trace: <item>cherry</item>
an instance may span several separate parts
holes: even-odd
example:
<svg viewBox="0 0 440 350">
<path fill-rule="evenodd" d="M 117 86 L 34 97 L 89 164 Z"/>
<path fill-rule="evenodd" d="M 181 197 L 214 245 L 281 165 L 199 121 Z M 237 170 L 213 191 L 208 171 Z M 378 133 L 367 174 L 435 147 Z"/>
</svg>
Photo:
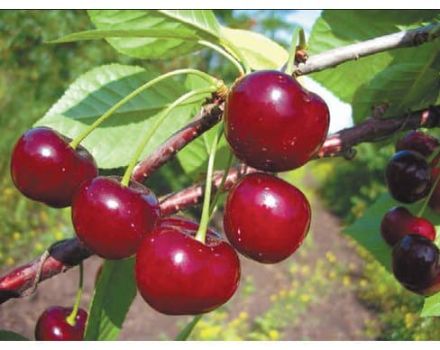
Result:
<svg viewBox="0 0 440 350">
<path fill-rule="evenodd" d="M 394 207 L 387 212 L 384 216 L 381 223 L 381 233 L 383 238 L 390 246 L 394 246 L 401 238 L 408 234 L 418 234 L 425 237 L 431 241 L 435 240 L 436 234 L 435 228 L 430 221 L 421 217 L 413 216 L 405 207 Z"/>
<path fill-rule="evenodd" d="M 53 341 L 78 341 L 83 340 L 87 317 L 87 312 L 79 307 L 75 320 L 75 325 L 72 325 L 67 322 L 67 317 L 72 313 L 72 308 L 67 308 L 59 306 L 53 306 L 44 311 L 38 319 L 35 329 L 35 336 L 36 340 Z"/>
<path fill-rule="evenodd" d="M 225 135 L 236 156 L 247 164 L 258 169 L 275 172 L 289 170 L 299 167 L 304 164 L 317 153 L 325 139 L 329 128 L 329 111 L 325 102 L 317 95 L 304 89 L 295 78 L 278 71 L 260 71 L 250 74 L 237 81 L 232 88 L 227 98 L 225 109 Z"/>
<path fill-rule="evenodd" d="M 25 132 L 17 142 L 12 152 L 11 165 L 11 174 L 13 182 L 23 195 L 31 199 L 45 203 L 50 206 L 58 208 L 70 206 L 73 195 L 81 183 L 98 175 L 97 166 L 91 154 L 80 145 L 75 150 L 69 145 L 70 139 L 47 127 L 36 127 Z"/>
<path fill-rule="evenodd" d="M 440 213 L 440 183 L 436 183 L 435 188 L 432 193 L 430 198 L 428 204 L 430 208 L 438 213 Z M 438 155 L 432 160 L 430 164 L 431 166 L 431 186 L 435 186 L 434 185 L 437 180 L 438 176 L 440 176 L 440 169 L 438 166 L 440 159 L 440 155 Z"/>
<path fill-rule="evenodd" d="M 295 187 L 281 179 L 264 173 L 255 173 L 244 176 L 229 192 L 226 202 L 224 216 L 224 229 L 227 237 L 231 243 L 239 252 L 248 257 L 263 263 L 274 263 L 284 260 L 296 251 L 304 239 L 309 229 L 311 218 L 311 211 L 309 203 L 303 193 Z"/>
<path fill-rule="evenodd" d="M 439 250 L 433 242 L 423 236 L 411 234 L 404 237 L 394 246 L 392 256 L 392 267 L 394 275 L 401 284 L 408 289 L 417 293 L 425 295 L 429 293 L 434 285 L 438 282 L 439 271 Z"/>
<path fill-rule="evenodd" d="M 136 255 L 136 281 L 139 292 L 147 303 L 156 310 L 162 313 L 172 315 L 200 314 L 208 312 L 224 304 L 232 297 L 238 286 L 240 275 L 240 266 L 238 256 L 232 247 L 211 230 L 208 230 L 205 245 L 194 238 L 199 225 L 184 218 L 176 217 L 170 219 L 165 218 L 158 224 L 152 233 L 144 238 Z"/>
<path fill-rule="evenodd" d="M 404 203 L 412 203 L 421 199 L 428 194 L 431 186 L 431 173 L 430 168 L 423 156 L 416 152 L 403 150 L 394 154 L 387 166 L 385 175 L 389 191 L 393 198 Z"/>
<path fill-rule="evenodd" d="M 426 157 L 431 155 L 439 145 L 439 141 L 435 138 L 421 131 L 413 130 L 404 135 L 396 144 L 396 151 L 407 150 L 415 151 Z"/>
<path fill-rule="evenodd" d="M 85 182 L 81 185 L 73 199 L 72 208 L 72 221 L 77 235 L 84 245 L 101 257 L 108 259 L 119 259 L 134 255 L 143 237 L 152 231 L 160 215 L 159 203 L 154 193 L 139 183 L 132 181 L 127 187 L 120 184 L 117 177 L 106 177 L 100 176 Z"/>
</svg>

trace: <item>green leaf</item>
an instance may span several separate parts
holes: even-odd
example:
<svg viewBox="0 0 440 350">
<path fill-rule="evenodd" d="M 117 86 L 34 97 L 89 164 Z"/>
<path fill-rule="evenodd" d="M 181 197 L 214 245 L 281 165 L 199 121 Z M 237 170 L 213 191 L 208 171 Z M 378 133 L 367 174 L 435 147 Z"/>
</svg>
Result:
<svg viewBox="0 0 440 350">
<path fill-rule="evenodd" d="M 36 125 L 43 125 L 51 127 L 71 138 L 75 137 L 112 106 L 134 90 L 148 81 L 158 76 L 157 72 L 139 67 L 114 64 L 99 67 L 87 72 L 73 83 L 61 98 L 46 114 L 43 118 L 37 121 Z M 189 90 L 183 82 L 173 78 L 160 82 L 131 100 L 114 113 L 108 120 L 95 130 L 82 143 L 94 156 L 100 168 L 115 168 L 127 165 L 141 137 L 145 132 L 156 120 L 159 115 L 169 104 Z M 150 141 L 143 153 L 142 158 L 150 153 L 174 132 L 186 124 L 193 116 L 200 107 L 203 97 L 197 100 L 190 101 L 174 109 Z"/>
<path fill-rule="evenodd" d="M 148 37 L 110 38 L 106 40 L 119 52 L 132 57 L 152 59 L 166 59 L 193 52 L 202 48 L 196 41 L 201 40 L 217 42 L 219 38 L 220 26 L 211 10 L 90 10 L 88 14 L 98 30 L 119 30 L 128 31 L 157 30 L 159 35 L 155 38 L 150 31 Z M 169 35 L 169 40 L 164 36 Z"/>
<path fill-rule="evenodd" d="M 224 38 L 235 46 L 241 53 L 252 69 L 258 70 L 271 69 L 278 69 L 284 64 L 285 64 L 288 58 L 288 52 L 278 44 L 270 39 L 258 33 L 245 30 L 222 27 L 221 31 Z"/>
<path fill-rule="evenodd" d="M 312 74 L 313 78 L 329 89 L 342 100 L 348 103 L 352 103 L 358 121 L 368 115 L 369 109 L 384 100 L 393 100 L 400 92 L 405 91 L 404 100 L 393 107 L 394 111 L 401 111 L 419 96 L 431 95 L 438 90 L 438 85 L 431 76 L 429 81 L 424 81 L 434 67 L 439 55 L 439 41 L 417 47 L 394 50 L 377 54 L 354 61 L 347 62 L 335 68 Z M 424 25 L 439 17 L 439 11 L 386 11 L 380 10 L 350 11 L 328 10 L 323 12 L 321 16 L 314 25 L 309 42 L 309 53 L 313 55 L 324 51 L 370 39 L 380 36 Z M 388 75 L 397 81 L 393 83 L 386 79 Z M 370 98 L 368 107 L 366 99 Z M 419 72 L 414 70 L 417 65 Z M 382 76 L 376 76 L 383 71 Z M 390 70 L 384 71 L 388 66 Z M 390 68 L 395 66 L 400 68 Z"/>
<path fill-rule="evenodd" d="M 85 334 L 85 340 L 113 340 L 117 339 L 128 310 L 136 295 L 136 288 L 134 276 L 134 258 L 114 261 L 109 260 L 105 261 L 103 268 L 97 283 L 89 311 L 89 316 L 86 327 Z"/>
<path fill-rule="evenodd" d="M 192 320 L 186 325 L 176 337 L 175 340 L 178 341 L 184 341 L 188 339 L 192 332 L 195 327 L 203 315 L 196 315 L 198 316 L 194 316 Z"/>
<path fill-rule="evenodd" d="M 420 109 L 431 104 L 436 100 L 440 86 L 440 81 L 437 70 L 431 68 L 424 62 L 419 62 L 415 63 L 408 63 L 394 64 L 386 68 L 375 76 L 369 84 L 359 89 L 356 94 L 353 101 L 353 116 L 355 121 L 359 121 L 369 115 L 374 104 L 385 104 L 389 106 L 384 116 L 395 116 L 410 110 L 415 110 Z"/>
<path fill-rule="evenodd" d="M 10 331 L 4 330 L 0 330 L 0 341 L 28 341 L 29 339 L 17 333 Z"/>
<path fill-rule="evenodd" d="M 380 231 L 380 224 L 383 217 L 386 212 L 393 207 L 397 206 L 401 206 L 401 203 L 395 201 L 388 193 L 384 193 L 378 198 L 374 204 L 367 209 L 362 217 L 357 220 L 351 225 L 344 229 L 344 233 L 356 240 L 359 244 L 369 251 L 384 267 L 390 271 L 391 265 L 391 249 L 382 238 Z M 432 222 L 436 226 L 436 230 L 440 233 L 440 216 L 428 208 L 427 208 L 423 216 Z M 415 215 L 417 214 L 423 203 L 423 201 L 406 207 Z"/>
<path fill-rule="evenodd" d="M 440 293 L 438 293 L 434 295 L 425 299 L 424 305 L 422 310 L 421 313 L 421 317 L 436 317 L 440 316 Z"/>
</svg>

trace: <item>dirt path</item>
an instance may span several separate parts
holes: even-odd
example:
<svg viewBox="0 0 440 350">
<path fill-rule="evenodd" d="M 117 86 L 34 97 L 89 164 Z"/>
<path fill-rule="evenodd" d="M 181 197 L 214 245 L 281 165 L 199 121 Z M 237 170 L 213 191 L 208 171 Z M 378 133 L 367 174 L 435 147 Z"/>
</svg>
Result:
<svg viewBox="0 0 440 350">
<path fill-rule="evenodd" d="M 351 288 L 330 288 L 322 298 L 315 298 L 299 321 L 283 329 L 283 339 L 296 340 L 347 340 L 366 339 L 363 330 L 365 321 L 375 317 L 360 304 Z M 52 305 L 68 305 L 73 301 L 77 283 L 77 271 L 69 271 L 63 275 L 41 284 L 37 293 L 26 299 L 10 301 L 0 307 L 0 329 L 14 330 L 32 339 L 35 321 L 44 309 Z M 252 279 L 255 291 L 249 297 L 241 287 L 230 303 L 231 317 L 235 317 L 239 311 L 246 310 L 251 320 L 267 311 L 271 306 L 270 296 L 291 284 L 291 277 L 288 272 L 290 261 L 275 265 L 262 265 L 246 259 L 242 259 L 242 275 Z M 345 238 L 340 235 L 340 225 L 337 219 L 327 212 L 318 202 L 313 205 L 312 233 L 313 237 L 313 249 L 304 256 L 295 257 L 301 265 L 312 265 L 319 259 L 325 256 L 327 252 L 332 252 L 341 266 L 352 266 L 351 272 L 355 277 L 361 273 L 361 261 Z M 178 332 L 181 326 L 191 318 L 185 317 L 171 317 L 156 313 L 137 296 L 131 308 L 120 336 L 124 340 L 143 340 L 172 339 Z M 96 272 L 101 262 L 99 258 L 91 258 L 85 264 L 85 294 L 82 305 L 87 306 L 90 299 Z"/>
</svg>

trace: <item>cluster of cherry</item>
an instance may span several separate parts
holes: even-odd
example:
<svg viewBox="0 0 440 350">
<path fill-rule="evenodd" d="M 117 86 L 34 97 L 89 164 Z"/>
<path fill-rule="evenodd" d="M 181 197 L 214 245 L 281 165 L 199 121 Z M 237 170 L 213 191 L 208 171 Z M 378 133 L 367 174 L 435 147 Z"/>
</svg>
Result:
<svg viewBox="0 0 440 350">
<path fill-rule="evenodd" d="M 87 150 L 51 129 L 40 127 L 29 130 L 19 139 L 12 154 L 11 171 L 14 184 L 25 196 L 58 208 L 71 206 L 72 222 L 78 239 L 94 253 L 106 259 L 121 259 L 136 255 L 135 275 L 138 290 L 147 303 L 159 312 L 172 315 L 207 313 L 228 301 L 237 289 L 240 277 L 240 264 L 236 251 L 261 263 L 274 263 L 284 260 L 296 251 L 307 234 L 311 218 L 310 206 L 304 194 L 294 186 L 269 173 L 290 170 L 302 166 L 318 152 L 327 135 L 329 124 L 329 112 L 326 104 L 319 96 L 304 89 L 295 78 L 277 71 L 259 71 L 238 79 L 228 94 L 224 114 L 225 136 L 238 159 L 261 171 L 243 176 L 228 194 L 224 212 L 224 229 L 230 244 L 212 229 L 199 235 L 199 224 L 184 217 L 161 217 L 160 206 L 155 194 L 142 184 L 110 176 L 99 176 L 95 161 Z M 55 307 L 47 310 L 40 318 L 36 330 L 36 339 L 82 339 L 87 315 L 83 309 L 72 315 L 72 309 Z"/>
<path fill-rule="evenodd" d="M 386 169 L 386 179 L 389 191 L 393 198 L 400 202 L 410 204 L 425 198 L 425 203 L 416 217 L 406 208 L 401 206 L 390 209 L 384 216 L 381 223 L 381 234 L 385 241 L 393 247 L 392 256 L 392 267 L 395 278 L 405 287 L 416 293 L 424 295 L 432 295 L 440 290 L 440 275 L 439 248 L 435 245 L 436 229 L 428 219 L 422 217 L 427 204 L 435 211 L 440 213 L 440 185 L 438 181 L 440 169 L 437 165 L 440 159 L 440 144 L 436 138 L 420 131 L 410 131 L 396 143 L 396 152 L 390 160 Z"/>
</svg>

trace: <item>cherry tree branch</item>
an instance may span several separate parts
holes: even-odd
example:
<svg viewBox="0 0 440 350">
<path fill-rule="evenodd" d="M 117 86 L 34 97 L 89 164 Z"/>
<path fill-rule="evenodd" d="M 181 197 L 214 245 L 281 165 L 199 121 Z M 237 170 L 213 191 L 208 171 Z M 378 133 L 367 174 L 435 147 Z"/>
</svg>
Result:
<svg viewBox="0 0 440 350">
<path fill-rule="evenodd" d="M 414 129 L 421 127 L 431 128 L 440 126 L 440 106 L 437 106 L 408 114 L 399 118 L 382 119 L 378 118 L 371 118 L 356 126 L 348 128 L 328 137 L 318 154 L 318 158 L 342 155 L 356 145 L 363 142 L 373 142 L 393 134 L 398 131 Z M 50 257 L 42 264 L 41 281 L 67 270 L 92 255 L 77 239 L 71 239 L 54 244 L 49 250 Z M 12 298 L 21 297 L 25 291 L 32 287 L 41 260 L 37 259 L 17 268 L 0 278 L 0 304 Z M 160 198 L 162 213 L 165 217 L 200 203 L 203 198 L 203 184 L 199 183 L 172 194 Z M 240 164 L 229 171 L 223 190 L 228 191 L 238 179 L 246 173 L 254 172 L 255 170 Z M 213 176 L 213 188 L 217 190 L 224 172 L 219 171 Z"/>
<path fill-rule="evenodd" d="M 40 281 L 45 280 L 74 266 L 92 255 L 76 238 L 55 243 L 49 250 L 49 257 L 42 262 L 38 259 L 18 267 L 0 278 L 0 304 L 12 298 L 17 298 L 23 296 L 25 291 L 33 287 L 38 270 L 41 270 Z M 420 127 L 434 127 L 439 126 L 440 114 L 440 107 L 436 106 L 429 109 L 412 113 L 397 119 L 384 119 L 372 118 L 354 127 L 343 130 L 327 139 L 318 154 L 320 158 L 346 154 L 356 145 L 362 142 L 371 142 L 390 135 L 399 130 L 413 129 Z M 344 62 L 377 53 L 393 49 L 420 45 L 438 38 L 440 33 L 439 24 L 435 25 L 388 35 L 333 50 L 310 57 L 306 63 L 299 64 L 295 71 L 295 75 L 303 75 L 334 67 Z M 176 133 L 155 152 L 137 166 L 133 177 L 138 180 L 143 180 L 171 158 L 176 152 L 184 147 L 191 141 L 214 125 L 220 120 L 223 101 L 219 100 L 209 106 L 205 106 L 193 122 Z M 170 215 L 178 211 L 199 203 L 203 195 L 202 184 L 197 184 L 188 188 L 160 199 L 163 214 Z M 228 190 L 237 180 L 241 174 L 256 170 L 239 165 L 229 172 L 224 189 Z M 223 173 L 217 172 L 214 178 L 214 188 L 218 187 Z"/>
<path fill-rule="evenodd" d="M 427 26 L 386 35 L 347 46 L 337 48 L 309 57 L 305 63 L 300 63 L 294 71 L 294 75 L 303 75 L 312 73 L 335 67 L 345 62 L 358 59 L 363 57 L 390 50 L 401 48 L 418 46 L 435 40 L 440 37 L 440 24 L 433 24 Z"/>
</svg>

